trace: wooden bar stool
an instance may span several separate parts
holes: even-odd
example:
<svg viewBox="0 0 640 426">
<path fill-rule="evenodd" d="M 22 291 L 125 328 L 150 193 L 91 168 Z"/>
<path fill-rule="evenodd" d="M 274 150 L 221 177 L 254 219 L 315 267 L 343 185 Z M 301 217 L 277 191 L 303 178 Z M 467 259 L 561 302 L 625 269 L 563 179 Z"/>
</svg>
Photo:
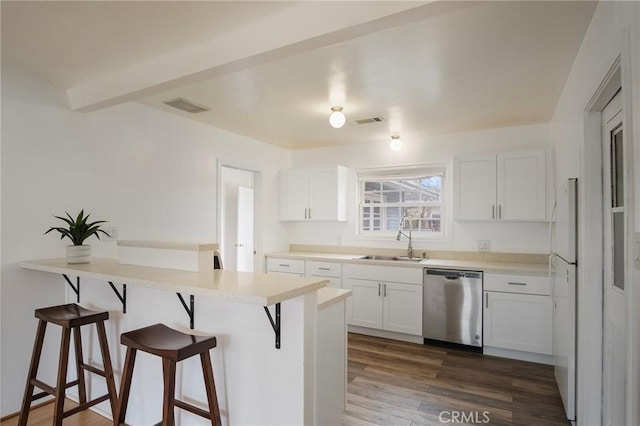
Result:
<svg viewBox="0 0 640 426">
<path fill-rule="evenodd" d="M 174 426 L 174 406 L 211 420 L 212 425 L 219 426 L 221 422 L 209 349 L 216 347 L 217 341 L 215 336 L 196 336 L 180 332 L 161 324 L 157 324 L 121 334 L 121 344 L 127 346 L 127 350 L 120 390 L 120 398 L 116 409 L 118 425 L 124 424 L 137 349 L 162 358 L 164 382 L 162 426 Z M 177 362 L 196 355 L 200 355 L 209 408 L 208 412 L 185 402 L 175 399 L 175 379 Z"/>
<path fill-rule="evenodd" d="M 113 373 L 108 347 L 104 323 L 109 317 L 109 313 L 92 311 L 86 309 L 76 304 L 59 305 L 35 310 L 35 316 L 39 321 L 21 410 L 18 425 L 26 426 L 32 401 L 39 399 L 47 395 L 54 395 L 55 403 L 53 425 L 62 425 L 63 419 L 108 399 L 110 400 L 112 413 L 115 413 L 117 398 Z M 53 323 L 62 327 L 62 336 L 59 360 L 57 382 L 55 388 L 37 379 L 37 375 L 45 334 L 47 323 Z M 104 366 L 104 371 L 84 363 L 82 351 L 81 331 L 80 326 L 96 324 L 101 352 Z M 107 394 L 87 402 L 84 370 L 105 377 L 107 385 Z M 71 382 L 67 382 L 67 373 L 71 330 L 73 330 L 77 379 Z M 64 406 L 66 388 L 78 385 L 79 399 L 79 406 L 64 412 Z M 34 386 L 44 391 L 34 395 Z"/>
</svg>

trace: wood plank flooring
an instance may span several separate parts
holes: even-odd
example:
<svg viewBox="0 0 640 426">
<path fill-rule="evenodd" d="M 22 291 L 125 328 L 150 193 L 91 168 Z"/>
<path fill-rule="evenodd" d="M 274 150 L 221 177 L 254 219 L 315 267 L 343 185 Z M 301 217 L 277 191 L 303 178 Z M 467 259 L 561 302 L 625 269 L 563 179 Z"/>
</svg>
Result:
<svg viewBox="0 0 640 426">
<path fill-rule="evenodd" d="M 570 424 L 565 419 L 561 401 L 550 366 L 486 356 L 453 349 L 425 346 L 366 336 L 350 333 L 348 345 L 348 378 L 347 403 L 342 426 L 398 425 L 444 425 L 439 416 L 450 425 L 471 424 L 545 426 Z M 112 422 L 97 414 L 87 410 L 65 419 L 64 426 L 109 426 Z M 47 426 L 51 424 L 53 404 L 32 411 L 28 425 Z M 1 422 L 1 426 L 15 426 L 18 417 Z M 460 413 L 458 418 L 458 422 L 451 421 L 455 411 Z M 70 407 L 75 403 L 67 401 Z"/>
<path fill-rule="evenodd" d="M 350 333 L 348 340 L 348 372 L 347 403 L 342 422 L 342 426 L 397 425 L 487 424 L 494 425 L 568 425 L 551 366 L 487 356 L 454 349 L 427 346 L 402 342 Z"/>
<path fill-rule="evenodd" d="M 113 426 L 113 422 L 106 418 L 90 410 L 85 410 L 66 418 L 63 421 L 64 426 Z M 53 418 L 54 403 L 51 403 L 32 409 L 29 415 L 28 426 L 51 426 Z M 0 426 L 16 426 L 19 420 L 18 415 L 0 422 Z M 65 402 L 65 411 L 78 405 L 74 402 L 67 399 Z"/>
</svg>

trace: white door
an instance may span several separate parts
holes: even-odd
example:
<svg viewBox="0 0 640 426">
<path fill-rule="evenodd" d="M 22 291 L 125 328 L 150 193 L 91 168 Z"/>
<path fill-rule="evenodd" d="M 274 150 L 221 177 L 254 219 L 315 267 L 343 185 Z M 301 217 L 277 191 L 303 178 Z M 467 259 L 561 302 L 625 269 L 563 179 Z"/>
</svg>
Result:
<svg viewBox="0 0 640 426">
<path fill-rule="evenodd" d="M 455 159 L 454 200 L 454 215 L 456 220 L 491 220 L 497 218 L 496 193 L 496 154 L 466 157 L 459 157 Z"/>
<path fill-rule="evenodd" d="M 356 279 L 344 279 L 343 284 L 344 288 L 352 290 L 352 295 L 347 300 L 347 320 L 348 324 L 378 329 L 383 329 L 382 312 L 382 283 L 372 281 Z"/>
<path fill-rule="evenodd" d="M 422 336 L 422 320 L 423 286 L 397 283 L 383 283 L 383 327 L 385 330 L 415 335 Z"/>
<path fill-rule="evenodd" d="M 553 309 L 551 296 L 484 291 L 483 344 L 487 346 L 544 354 L 552 354 L 552 346 L 553 342 L 552 329 Z"/>
<path fill-rule="evenodd" d="M 328 167 L 326 168 L 315 168 L 309 169 L 309 202 L 308 219 L 324 221 L 329 220 L 337 220 L 337 206 L 336 204 L 338 187 L 337 183 L 338 175 L 335 167 Z"/>
<path fill-rule="evenodd" d="M 280 220 L 287 221 L 291 220 L 294 221 L 306 220 L 308 215 L 308 174 L 306 169 L 295 169 L 293 170 L 284 170 L 280 172 Z"/>
<path fill-rule="evenodd" d="M 254 193 L 252 188 L 238 186 L 237 211 L 237 227 L 236 250 L 236 270 L 244 272 L 254 272 L 254 246 L 253 242 L 254 238 Z"/>
<path fill-rule="evenodd" d="M 536 150 L 508 153 L 501 153 L 497 155 L 497 207 L 496 218 L 503 220 L 544 220 L 546 216 L 546 154 L 544 150 Z"/>
<path fill-rule="evenodd" d="M 622 117 L 622 97 L 619 92 L 603 110 L 603 161 L 604 247 L 604 310 L 603 333 L 603 417 L 605 425 L 626 425 L 626 404 L 627 328 L 626 324 L 627 310 L 626 300 L 628 279 L 625 274 L 626 264 L 626 231 L 627 221 L 626 208 L 627 202 L 626 187 L 625 146 Z"/>
</svg>

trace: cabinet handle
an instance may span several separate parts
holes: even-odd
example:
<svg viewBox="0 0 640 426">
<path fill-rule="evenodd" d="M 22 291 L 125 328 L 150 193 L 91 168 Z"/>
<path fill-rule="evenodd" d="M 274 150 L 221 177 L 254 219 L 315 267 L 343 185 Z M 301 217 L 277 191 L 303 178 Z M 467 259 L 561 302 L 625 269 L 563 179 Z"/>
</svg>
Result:
<svg viewBox="0 0 640 426">
<path fill-rule="evenodd" d="M 317 269 L 322 270 L 328 271 L 331 269 L 327 267 L 320 267 Z"/>
<path fill-rule="evenodd" d="M 311 208 L 309 208 L 308 211 L 308 219 L 311 219 Z"/>
<path fill-rule="evenodd" d="M 380 298 L 381 294 L 381 285 L 382 284 L 378 283 L 378 295 Z"/>
<path fill-rule="evenodd" d="M 492 219 L 495 219 L 495 204 L 492 204 Z"/>
<path fill-rule="evenodd" d="M 499 204 L 498 207 L 498 218 L 501 219 L 502 219 L 502 213 L 501 204 Z"/>
<path fill-rule="evenodd" d="M 284 267 L 290 267 L 290 265 L 288 264 L 279 264 L 279 266 Z"/>
<path fill-rule="evenodd" d="M 307 210 L 309 209 L 305 208 L 305 220 L 309 218 L 308 217 Z"/>
<path fill-rule="evenodd" d="M 386 289 L 386 284 L 383 284 L 383 296 L 385 297 L 387 296 Z"/>
<path fill-rule="evenodd" d="M 528 283 L 517 282 L 508 282 L 509 285 L 511 285 L 526 286 L 527 284 Z"/>
<path fill-rule="evenodd" d="M 488 310 L 489 306 L 489 297 L 488 299 L 489 294 L 487 293 L 485 293 L 485 306 Z"/>
</svg>

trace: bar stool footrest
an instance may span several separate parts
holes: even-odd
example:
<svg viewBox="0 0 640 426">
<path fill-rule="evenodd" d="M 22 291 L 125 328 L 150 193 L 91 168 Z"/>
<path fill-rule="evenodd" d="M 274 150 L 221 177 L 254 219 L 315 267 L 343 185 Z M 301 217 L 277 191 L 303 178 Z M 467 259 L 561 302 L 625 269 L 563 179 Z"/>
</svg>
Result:
<svg viewBox="0 0 640 426">
<path fill-rule="evenodd" d="M 110 396 L 108 393 L 104 395 L 99 397 L 95 399 L 79 405 L 67 411 L 63 412 L 63 419 L 69 416 L 77 413 L 95 405 L 104 401 L 108 400 Z"/>
<path fill-rule="evenodd" d="M 105 374 L 104 370 L 99 369 L 91 365 L 86 364 L 82 364 L 81 367 L 82 369 L 97 375 L 104 377 L 106 377 L 106 372 Z"/>
<path fill-rule="evenodd" d="M 56 388 L 52 386 L 45 383 L 38 379 L 31 379 L 31 384 L 36 387 L 44 391 L 32 396 L 32 402 L 43 397 L 49 395 L 55 396 Z M 75 380 L 65 384 L 65 389 L 78 385 L 78 380 Z"/>
<path fill-rule="evenodd" d="M 207 411 L 195 406 L 180 400 L 175 399 L 177 400 L 174 400 L 174 405 L 179 408 L 183 409 L 192 413 L 198 415 L 207 419 L 211 419 L 211 414 Z"/>
</svg>

